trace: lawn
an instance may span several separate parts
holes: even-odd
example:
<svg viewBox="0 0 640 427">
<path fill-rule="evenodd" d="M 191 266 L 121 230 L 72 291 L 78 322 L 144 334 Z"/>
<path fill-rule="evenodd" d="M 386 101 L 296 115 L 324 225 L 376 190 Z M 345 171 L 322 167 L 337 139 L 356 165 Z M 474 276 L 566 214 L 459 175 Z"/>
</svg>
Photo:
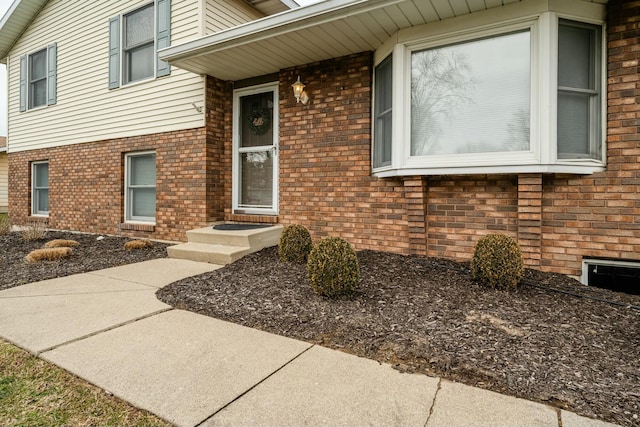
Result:
<svg viewBox="0 0 640 427">
<path fill-rule="evenodd" d="M 34 356 L 0 339 L 0 425 L 7 426 L 170 426 L 166 422 L 145 411 L 138 409 L 65 371 Z"/>
</svg>

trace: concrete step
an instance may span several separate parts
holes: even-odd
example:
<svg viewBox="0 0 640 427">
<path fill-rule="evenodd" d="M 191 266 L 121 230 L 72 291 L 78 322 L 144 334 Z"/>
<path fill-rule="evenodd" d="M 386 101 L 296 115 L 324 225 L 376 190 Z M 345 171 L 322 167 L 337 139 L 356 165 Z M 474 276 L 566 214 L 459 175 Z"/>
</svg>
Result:
<svg viewBox="0 0 640 427">
<path fill-rule="evenodd" d="M 275 226 L 246 230 L 235 230 L 231 231 L 223 230 L 216 230 L 212 227 L 208 227 L 187 231 L 187 238 L 189 242 L 234 246 L 257 248 L 256 251 L 267 247 L 277 245 L 283 228 L 283 226 L 277 225 Z"/>
<path fill-rule="evenodd" d="M 208 227 L 187 231 L 188 243 L 167 247 L 169 258 L 184 259 L 223 265 L 229 264 L 250 253 L 256 252 L 264 248 L 277 245 L 284 226 L 276 225 L 269 227 L 247 230 L 216 230 L 212 227 Z"/>
<path fill-rule="evenodd" d="M 252 252 L 252 248 L 248 247 L 208 244 L 204 243 L 188 242 L 181 244 L 167 247 L 168 254 L 170 258 L 183 259 L 201 262 L 223 265 L 229 264 Z"/>
</svg>

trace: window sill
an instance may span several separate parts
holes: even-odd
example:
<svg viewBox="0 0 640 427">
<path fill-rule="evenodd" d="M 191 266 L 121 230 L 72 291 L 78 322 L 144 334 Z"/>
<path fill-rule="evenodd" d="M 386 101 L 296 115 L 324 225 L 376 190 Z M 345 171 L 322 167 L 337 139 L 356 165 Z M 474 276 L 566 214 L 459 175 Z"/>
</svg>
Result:
<svg viewBox="0 0 640 427">
<path fill-rule="evenodd" d="M 588 175 L 605 170 L 605 165 L 600 162 L 592 162 L 588 164 L 584 163 L 580 164 L 547 164 L 511 165 L 456 167 L 407 167 L 394 169 L 374 170 L 371 174 L 376 177 L 381 178 L 404 176 L 426 176 L 459 175 L 494 174 L 542 173 L 553 173 L 583 175 Z"/>
<path fill-rule="evenodd" d="M 151 232 L 155 231 L 155 223 L 126 222 L 119 224 L 119 231 L 142 231 Z"/>
</svg>

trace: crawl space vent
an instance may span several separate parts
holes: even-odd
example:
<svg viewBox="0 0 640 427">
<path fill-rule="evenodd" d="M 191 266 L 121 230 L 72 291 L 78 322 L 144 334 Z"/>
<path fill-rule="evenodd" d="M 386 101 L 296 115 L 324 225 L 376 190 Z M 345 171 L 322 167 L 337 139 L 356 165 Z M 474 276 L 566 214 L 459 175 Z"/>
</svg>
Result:
<svg viewBox="0 0 640 427">
<path fill-rule="evenodd" d="M 614 291 L 637 295 L 640 295 L 640 262 L 606 260 L 598 259 L 585 259 L 583 262 L 583 273 L 582 282 L 587 285 L 592 286 L 609 289 Z"/>
</svg>

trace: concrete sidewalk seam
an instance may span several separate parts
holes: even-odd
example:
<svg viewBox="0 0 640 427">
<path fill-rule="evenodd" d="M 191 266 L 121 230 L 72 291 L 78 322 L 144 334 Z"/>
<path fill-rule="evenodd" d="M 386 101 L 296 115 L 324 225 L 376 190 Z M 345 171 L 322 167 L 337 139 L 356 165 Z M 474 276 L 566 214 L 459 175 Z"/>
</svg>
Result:
<svg viewBox="0 0 640 427">
<path fill-rule="evenodd" d="M 101 330 L 95 331 L 89 334 L 79 337 L 73 339 L 60 344 L 58 344 L 42 350 L 34 354 L 39 357 L 45 353 L 59 348 L 103 333 L 128 325 L 169 311 L 175 310 L 175 307 L 168 307 L 168 308 L 160 310 L 120 323 Z"/>
<path fill-rule="evenodd" d="M 150 288 L 148 289 L 141 289 L 121 290 L 107 291 L 85 292 L 62 293 L 52 294 L 23 295 L 15 296 L 0 296 L 0 299 L 4 299 L 6 300 L 11 299 L 34 298 L 51 297 L 66 296 L 83 295 L 106 294 L 120 293 L 133 292 L 146 292 L 150 290 L 155 290 L 159 289 L 146 285 L 139 283 L 135 283 Z M 130 282 L 122 281 L 128 283 L 133 283 L 135 282 Z"/>
<path fill-rule="evenodd" d="M 247 394 L 276 374 L 296 360 L 304 354 L 316 346 L 311 344 L 307 348 L 289 360 L 281 366 L 272 372 L 264 378 L 253 385 L 220 408 L 212 414 L 204 419 L 200 422 L 194 425 L 194 427 L 199 427 L 208 421 L 213 419 L 217 414 L 224 410 L 235 402 L 242 398 Z"/>
<path fill-rule="evenodd" d="M 428 427 L 427 426 L 432 415 L 434 411 L 436 400 L 441 389 L 442 379 L 443 378 L 438 377 L 438 381 L 437 388 L 432 401 L 427 418 L 424 424 L 424 427 Z"/>
<path fill-rule="evenodd" d="M 92 272 L 83 273 L 86 274 L 107 279 L 116 280 L 122 282 L 134 284 L 144 286 L 151 289 L 160 289 L 156 286 L 150 285 L 146 283 L 130 280 L 125 279 L 117 277 L 114 277 L 106 275 L 97 274 L 95 273 L 103 270 L 96 270 Z M 188 276 L 191 277 L 193 276 Z"/>
</svg>

